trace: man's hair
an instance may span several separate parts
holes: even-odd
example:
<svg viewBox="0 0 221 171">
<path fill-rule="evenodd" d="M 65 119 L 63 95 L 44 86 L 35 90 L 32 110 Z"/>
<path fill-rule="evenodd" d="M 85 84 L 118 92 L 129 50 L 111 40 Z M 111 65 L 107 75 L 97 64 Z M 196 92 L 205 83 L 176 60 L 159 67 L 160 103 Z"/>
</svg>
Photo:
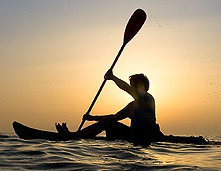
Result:
<svg viewBox="0 0 221 171">
<path fill-rule="evenodd" d="M 145 90 L 148 91 L 149 89 L 149 81 L 147 77 L 143 74 L 134 74 L 136 75 L 131 75 L 129 78 L 130 82 L 133 82 L 135 85 L 136 87 L 136 84 L 143 83 L 145 87 Z"/>
</svg>

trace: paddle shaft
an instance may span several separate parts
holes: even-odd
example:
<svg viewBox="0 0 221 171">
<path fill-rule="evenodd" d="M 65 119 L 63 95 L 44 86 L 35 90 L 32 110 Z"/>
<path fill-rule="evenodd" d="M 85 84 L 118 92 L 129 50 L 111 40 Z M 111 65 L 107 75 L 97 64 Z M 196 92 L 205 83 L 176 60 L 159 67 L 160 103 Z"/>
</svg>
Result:
<svg viewBox="0 0 221 171">
<path fill-rule="evenodd" d="M 96 101 L 100 94 L 107 80 L 105 79 L 104 79 L 98 91 L 91 104 L 87 112 L 86 111 L 86 115 L 89 115 L 93 107 L 96 102 Z M 110 70 L 114 70 L 113 69 L 121 54 L 123 50 L 126 45 L 126 43 L 124 43 L 121 47 L 116 57 L 115 58 L 115 59 L 110 68 Z M 85 120 L 83 118 L 82 121 L 78 129 L 79 132 L 84 124 Z"/>
</svg>

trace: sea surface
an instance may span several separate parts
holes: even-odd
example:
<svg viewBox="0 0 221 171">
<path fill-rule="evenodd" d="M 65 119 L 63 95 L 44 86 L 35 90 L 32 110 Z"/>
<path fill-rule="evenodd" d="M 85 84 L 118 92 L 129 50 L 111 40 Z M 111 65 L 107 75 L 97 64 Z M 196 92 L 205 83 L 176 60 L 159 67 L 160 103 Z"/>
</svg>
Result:
<svg viewBox="0 0 221 171">
<path fill-rule="evenodd" d="M 19 139 L 15 134 L 0 134 L 0 170 L 148 170 L 206 170 L 221 170 L 221 145 L 199 145 L 187 144 L 165 143 L 154 143 L 150 146 L 145 148 L 139 147 L 140 146 L 135 147 L 131 144 L 125 141 L 86 140 L 74 140 L 63 142 L 56 142 L 44 140 L 25 140 Z M 221 137 L 208 137 L 212 140 L 221 141 Z"/>
</svg>

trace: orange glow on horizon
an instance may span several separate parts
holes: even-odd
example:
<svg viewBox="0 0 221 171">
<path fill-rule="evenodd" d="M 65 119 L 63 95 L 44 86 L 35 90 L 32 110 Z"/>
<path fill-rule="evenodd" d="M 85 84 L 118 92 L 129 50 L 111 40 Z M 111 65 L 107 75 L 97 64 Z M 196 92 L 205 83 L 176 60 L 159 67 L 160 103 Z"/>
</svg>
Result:
<svg viewBox="0 0 221 171">
<path fill-rule="evenodd" d="M 113 61 L 122 43 L 124 28 L 130 14 L 138 4 L 147 12 L 149 16 L 145 24 L 138 34 L 128 43 L 114 69 L 114 74 L 127 82 L 130 75 L 137 73 L 144 73 L 150 79 L 150 92 L 156 100 L 157 121 L 165 133 L 172 134 L 206 134 L 215 135 L 220 134 L 221 108 L 221 87 L 220 28 L 220 13 L 205 17 L 203 11 L 208 9 L 198 2 L 199 7 L 198 11 L 192 5 L 183 13 L 174 9 L 174 3 L 169 7 L 164 7 L 157 3 L 139 2 L 135 5 L 131 1 L 126 8 L 119 7 L 115 1 L 108 6 L 102 3 L 89 4 L 80 1 L 78 8 L 74 1 L 60 8 L 57 3 L 47 11 L 41 12 L 41 2 L 35 10 L 35 5 L 30 2 L 30 10 L 21 5 L 17 8 L 13 8 L 6 5 L 9 12 L 5 11 L 6 21 L 0 32 L 2 36 L 0 65 L 3 70 L 0 74 L 1 80 L 0 91 L 0 110 L 1 118 L 0 127 L 2 131 L 12 132 L 11 121 L 16 120 L 33 127 L 50 130 L 54 130 L 54 122 L 67 122 L 71 130 L 76 130 L 80 123 L 82 116 L 87 110 L 103 80 L 103 76 Z M 100 115 L 114 113 L 128 104 L 133 99 L 114 85 L 112 81 L 108 81 L 105 86 L 91 113 Z M 61 10 L 58 16 L 58 9 Z"/>
</svg>

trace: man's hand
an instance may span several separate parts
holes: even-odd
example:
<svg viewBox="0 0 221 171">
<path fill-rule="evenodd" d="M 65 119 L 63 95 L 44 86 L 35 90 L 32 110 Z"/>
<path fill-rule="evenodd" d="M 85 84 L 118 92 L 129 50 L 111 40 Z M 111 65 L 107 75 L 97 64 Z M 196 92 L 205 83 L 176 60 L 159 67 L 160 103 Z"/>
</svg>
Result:
<svg viewBox="0 0 221 171">
<path fill-rule="evenodd" d="M 93 121 L 94 119 L 95 118 L 91 115 L 89 114 L 84 114 L 83 117 L 84 120 Z"/>
<path fill-rule="evenodd" d="M 113 74 L 112 70 L 110 68 L 106 73 L 104 77 L 106 80 L 113 80 L 114 75 Z"/>
</svg>

